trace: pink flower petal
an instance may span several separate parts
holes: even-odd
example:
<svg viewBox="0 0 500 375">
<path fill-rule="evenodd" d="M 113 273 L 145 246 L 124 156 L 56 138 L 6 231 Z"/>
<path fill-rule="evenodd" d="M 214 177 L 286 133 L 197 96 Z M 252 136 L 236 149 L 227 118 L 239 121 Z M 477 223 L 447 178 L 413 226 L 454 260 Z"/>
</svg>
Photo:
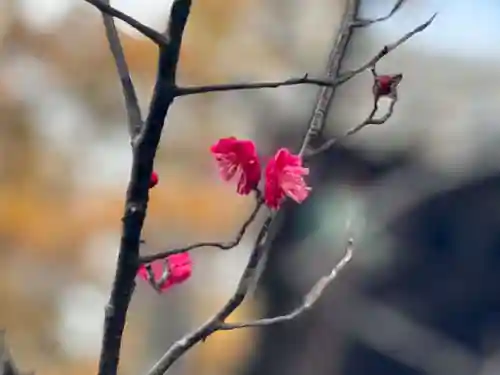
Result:
<svg viewBox="0 0 500 375">
<path fill-rule="evenodd" d="M 192 261 L 188 252 L 184 253 L 176 254 L 170 256 L 165 259 L 156 260 L 149 264 L 152 273 L 153 279 L 151 282 L 149 279 L 149 275 L 146 265 L 141 265 L 138 269 L 137 274 L 139 278 L 154 284 L 156 289 L 163 292 L 175 285 L 183 282 L 190 278 L 192 273 Z M 167 272 L 167 278 L 162 282 L 162 277 L 166 268 Z"/>
<path fill-rule="evenodd" d="M 286 196 L 301 204 L 308 196 L 311 190 L 304 181 L 304 176 L 309 175 L 309 169 L 302 166 L 302 160 L 300 156 L 291 154 L 288 149 L 280 148 L 273 158 L 268 163 L 265 172 L 266 180 L 264 196 L 266 205 L 273 209 L 278 209 Z"/>
<path fill-rule="evenodd" d="M 219 173 L 221 177 L 224 181 L 229 181 L 236 177 L 237 180 L 237 193 L 241 195 L 246 195 L 256 188 L 260 180 L 261 176 L 260 164 L 253 141 L 247 140 L 240 140 L 234 137 L 221 138 L 218 142 L 212 145 L 210 149 L 218 165 Z"/>
</svg>

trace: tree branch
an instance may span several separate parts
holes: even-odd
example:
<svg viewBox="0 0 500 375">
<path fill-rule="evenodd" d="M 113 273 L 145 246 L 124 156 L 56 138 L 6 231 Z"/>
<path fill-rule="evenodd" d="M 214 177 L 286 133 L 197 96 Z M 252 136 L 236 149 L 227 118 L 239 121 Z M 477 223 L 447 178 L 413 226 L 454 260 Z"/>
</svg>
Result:
<svg viewBox="0 0 500 375">
<path fill-rule="evenodd" d="M 318 280 L 305 297 L 303 302 L 301 305 L 290 312 L 284 315 L 271 318 L 267 318 L 249 322 L 231 323 L 222 322 L 218 327 L 218 330 L 231 330 L 243 328 L 268 326 L 271 325 L 291 321 L 312 308 L 322 295 L 324 291 L 352 259 L 353 249 L 353 239 L 350 238 L 346 247 L 344 256 L 341 259 L 335 266 L 328 275 L 324 276 Z"/>
<path fill-rule="evenodd" d="M 123 48 L 113 19 L 114 18 L 104 12 L 102 12 L 103 21 L 109 46 L 111 51 L 120 80 L 123 94 L 125 101 L 125 105 L 128 121 L 128 128 L 131 141 L 139 133 L 143 122 L 138 100 L 126 60 L 124 55 Z M 105 4 L 109 5 L 109 0 L 104 0 Z"/>
<path fill-rule="evenodd" d="M 256 205 L 252 211 L 250 215 L 244 223 L 238 233 L 235 239 L 229 242 L 202 242 L 194 244 L 181 248 L 166 251 L 151 255 L 147 255 L 140 257 L 140 263 L 149 263 L 155 260 L 165 258 L 171 255 L 182 253 L 199 248 L 206 247 L 213 247 L 218 248 L 222 250 L 228 250 L 233 248 L 237 246 L 241 241 L 248 228 L 255 219 L 261 207 L 262 207 L 263 201 L 259 194 L 257 194 L 256 201 Z"/>
<path fill-rule="evenodd" d="M 168 45 L 169 41 L 165 36 L 153 29 L 143 24 L 132 17 L 118 10 L 102 0 L 83 0 L 91 4 L 101 11 L 101 12 L 113 17 L 117 18 L 123 21 L 153 41 L 159 46 L 164 46 Z"/>
<path fill-rule="evenodd" d="M 306 73 L 303 77 L 295 78 L 291 78 L 281 81 L 260 82 L 252 83 L 235 83 L 188 87 L 181 87 L 177 88 L 177 95 L 182 96 L 214 92 L 260 89 L 265 88 L 276 88 L 284 86 L 291 86 L 305 84 L 324 86 L 330 86 L 336 82 L 331 79 L 308 78 L 310 77 Z"/>
<path fill-rule="evenodd" d="M 357 133 L 369 125 L 380 125 L 385 123 L 393 114 L 395 106 L 398 100 L 397 95 L 390 97 L 391 101 L 388 110 L 385 115 L 379 118 L 374 117 L 378 109 L 378 97 L 374 97 L 374 103 L 371 111 L 364 121 L 350 129 L 340 137 L 335 137 L 328 140 L 318 147 L 312 150 L 306 150 L 304 159 L 309 160 L 313 157 L 324 152 L 342 140 Z M 435 13 L 431 18 L 404 35 L 394 43 L 385 46 L 368 62 L 359 68 L 341 76 L 339 82 L 344 82 L 348 80 L 367 69 L 371 68 L 373 76 L 376 77 L 375 68 L 378 61 L 416 34 L 426 29 L 432 22 L 436 16 Z"/>
<path fill-rule="evenodd" d="M 347 50 L 348 45 L 353 33 L 355 22 L 358 16 L 360 0 L 348 0 L 343 16 L 341 25 L 335 42 L 330 54 L 326 72 L 327 77 L 334 79 L 339 76 L 341 65 Z M 323 132 L 326 122 L 326 115 L 330 107 L 337 88 L 340 84 L 339 80 L 337 83 L 329 87 L 321 87 L 315 107 L 300 149 L 299 154 L 302 155 L 312 142 Z"/>
<path fill-rule="evenodd" d="M 184 96 L 215 92 L 246 90 L 250 90 L 266 88 L 276 88 L 286 86 L 292 86 L 306 84 L 324 87 L 338 87 L 352 78 L 356 75 L 373 66 L 382 58 L 392 50 L 396 48 L 417 33 L 422 31 L 434 20 L 435 14 L 430 20 L 411 31 L 398 41 L 390 45 L 386 46 L 371 60 L 361 67 L 353 71 L 342 74 L 337 79 L 327 78 L 309 78 L 308 73 L 301 77 L 288 79 L 280 81 L 275 81 L 248 83 L 239 83 L 219 84 L 177 88 L 177 96 Z M 393 16 L 404 4 L 405 0 L 397 0 L 390 12 L 385 16 L 374 19 L 365 19 L 353 18 L 351 23 L 347 26 L 351 33 L 354 28 L 366 27 L 374 23 L 385 21 Z M 338 69 L 336 69 L 338 77 Z"/>
<path fill-rule="evenodd" d="M 151 369 L 147 375 L 163 375 L 171 366 L 178 359 L 192 347 L 201 341 L 205 339 L 214 332 L 217 331 L 220 325 L 243 301 L 252 282 L 255 272 L 260 260 L 268 249 L 262 245 L 267 233 L 273 216 L 269 216 L 266 220 L 257 237 L 254 248 L 237 287 L 233 295 L 218 313 L 217 313 L 201 326 L 194 331 L 183 338 L 175 342 L 169 349 Z"/>
<path fill-rule="evenodd" d="M 133 154 L 132 169 L 127 191 L 123 220 L 122 232 L 115 276 L 109 301 L 105 310 L 104 331 L 99 366 L 98 375 L 116 375 L 118 366 L 123 331 L 125 324 L 127 312 L 135 284 L 135 279 L 138 267 L 140 239 L 149 199 L 149 183 L 157 148 L 159 143 L 166 115 L 170 106 L 173 102 L 175 95 L 174 90 L 177 65 L 183 33 L 189 15 L 191 0 L 175 0 L 171 9 L 166 38 L 169 42 L 165 45 L 160 44 L 157 78 L 147 118 L 144 126 L 139 134 L 132 140 Z"/>
<path fill-rule="evenodd" d="M 378 18 L 372 19 L 360 19 L 359 17 L 355 24 L 355 27 L 366 27 L 376 23 L 382 22 L 387 20 L 393 16 L 401 7 L 405 1 L 406 0 L 397 0 L 390 12 L 386 15 Z"/>
<path fill-rule="evenodd" d="M 375 66 L 381 59 L 404 43 L 415 35 L 425 30 L 434 20 L 438 13 L 435 13 L 425 22 L 419 25 L 415 28 L 404 35 L 399 39 L 393 43 L 386 45 L 370 60 L 366 63 L 360 67 L 354 70 L 343 73 L 339 76 L 338 84 L 344 83 L 352 78 L 357 75 L 370 68 Z"/>
<path fill-rule="evenodd" d="M 366 127 L 370 125 L 380 125 L 385 123 L 393 114 L 395 106 L 398 100 L 398 97 L 392 97 L 387 111 L 382 117 L 378 118 L 374 117 L 378 109 L 378 99 L 375 99 L 373 107 L 369 115 L 359 124 L 355 126 L 350 129 L 340 137 L 335 137 L 328 140 L 318 147 L 313 150 L 308 150 L 305 155 L 305 159 L 309 160 L 313 157 L 326 151 L 342 140 L 357 133 Z"/>
</svg>

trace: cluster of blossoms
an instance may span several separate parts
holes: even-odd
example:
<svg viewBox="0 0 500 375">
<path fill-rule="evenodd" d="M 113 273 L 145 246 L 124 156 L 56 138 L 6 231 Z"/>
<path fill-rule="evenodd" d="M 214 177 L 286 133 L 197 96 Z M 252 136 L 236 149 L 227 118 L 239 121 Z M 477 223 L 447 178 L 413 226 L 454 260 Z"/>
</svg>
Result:
<svg viewBox="0 0 500 375">
<path fill-rule="evenodd" d="M 264 202 L 270 209 L 277 210 L 287 197 L 300 204 L 309 196 L 311 189 L 305 182 L 303 177 L 309 174 L 309 169 L 304 167 L 300 156 L 292 154 L 287 148 L 280 148 L 276 153 L 267 163 L 263 173 L 260 162 L 254 141 L 248 140 L 243 140 L 232 137 L 221 139 L 209 148 L 217 163 L 221 178 L 225 181 L 237 180 L 237 193 L 241 195 L 247 195 L 257 190 L 263 174 L 265 179 L 263 197 Z M 155 288 L 160 293 L 189 279 L 192 273 L 192 261 L 190 256 L 188 252 L 168 256 L 163 259 L 159 259 L 147 264 L 140 265 L 137 275 Z M 159 183 L 159 177 L 157 172 L 153 171 L 150 180 L 149 187 L 153 188 Z"/>
<path fill-rule="evenodd" d="M 268 162 L 264 170 L 265 181 L 264 190 L 264 202 L 270 209 L 278 209 L 287 196 L 298 203 L 302 203 L 309 195 L 311 188 L 306 185 L 304 178 L 309 172 L 308 168 L 303 167 L 301 156 L 292 154 L 287 148 L 280 148 Z M 261 164 L 257 154 L 254 142 L 249 140 L 241 140 L 234 137 L 221 139 L 211 147 L 211 151 L 217 161 L 221 178 L 226 181 L 237 179 L 237 194 L 246 195 L 257 189 L 261 179 Z"/>
</svg>

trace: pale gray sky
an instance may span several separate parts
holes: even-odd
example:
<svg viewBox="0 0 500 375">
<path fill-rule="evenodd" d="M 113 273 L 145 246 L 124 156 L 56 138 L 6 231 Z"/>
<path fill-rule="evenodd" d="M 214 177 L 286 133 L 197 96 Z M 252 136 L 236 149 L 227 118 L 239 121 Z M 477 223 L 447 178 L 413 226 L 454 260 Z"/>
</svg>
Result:
<svg viewBox="0 0 500 375">
<path fill-rule="evenodd" d="M 419 0 L 418 2 L 410 1 L 398 12 L 396 16 L 385 22 L 378 24 L 376 28 L 382 32 L 392 34 L 405 32 L 437 11 L 438 16 L 431 27 L 412 41 L 411 46 L 421 47 L 438 52 L 452 55 L 485 58 L 500 58 L 500 48 L 498 42 L 500 35 L 500 2 L 493 0 Z M 366 14 L 383 14 L 384 10 L 390 9 L 390 4 L 393 4 L 393 0 L 371 0 L 366 3 L 364 10 Z"/>
<path fill-rule="evenodd" d="M 409 1 L 395 17 L 388 21 L 378 25 L 374 28 L 382 33 L 399 34 L 407 30 L 417 23 L 425 19 L 435 12 L 440 12 L 433 26 L 413 41 L 412 45 L 433 49 L 446 54 L 496 58 L 500 56 L 498 44 L 500 33 L 500 3 L 496 0 L 420 0 L 416 2 Z M 81 0 L 19 0 L 19 6 L 22 13 L 37 29 L 52 28 L 69 11 L 75 7 L 92 7 Z M 130 14 L 142 22 L 154 27 L 161 27 L 165 22 L 171 0 L 110 0 L 113 5 Z M 394 0 L 369 0 L 364 3 L 366 14 L 380 14 L 385 10 L 389 9 Z"/>
</svg>

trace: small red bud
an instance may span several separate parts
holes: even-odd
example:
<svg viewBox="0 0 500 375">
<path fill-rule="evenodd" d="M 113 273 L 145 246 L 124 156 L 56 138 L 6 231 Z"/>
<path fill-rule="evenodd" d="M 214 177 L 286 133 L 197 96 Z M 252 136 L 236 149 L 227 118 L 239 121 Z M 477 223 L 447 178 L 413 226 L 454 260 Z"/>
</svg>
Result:
<svg viewBox="0 0 500 375">
<path fill-rule="evenodd" d="M 401 81 L 404 75 L 401 74 L 396 74 L 392 75 L 383 75 L 375 76 L 374 81 L 373 92 L 376 97 L 385 96 L 390 96 L 395 94 L 396 89 L 398 85 Z"/>
<path fill-rule="evenodd" d="M 150 189 L 156 186 L 159 182 L 159 176 L 157 172 L 155 171 L 153 171 L 151 175 L 150 181 L 149 183 L 149 187 Z"/>
</svg>

